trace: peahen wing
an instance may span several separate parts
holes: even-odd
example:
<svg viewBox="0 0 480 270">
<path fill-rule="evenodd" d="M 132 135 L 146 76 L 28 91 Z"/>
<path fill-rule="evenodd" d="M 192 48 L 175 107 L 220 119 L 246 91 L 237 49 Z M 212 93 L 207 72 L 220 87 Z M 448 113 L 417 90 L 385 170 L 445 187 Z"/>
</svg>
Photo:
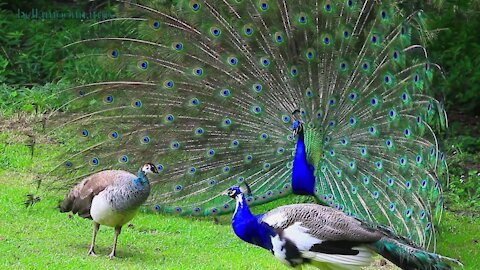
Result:
<svg viewBox="0 0 480 270">
<path fill-rule="evenodd" d="M 248 199 L 252 203 L 261 203 L 290 192 L 292 159 L 295 143 L 290 127 L 293 111 L 300 110 L 298 117 L 310 128 L 306 141 L 312 150 L 308 154 L 315 163 L 319 193 L 333 206 L 369 220 L 384 222 L 423 245 L 427 245 L 432 237 L 434 208 L 439 202 L 438 177 L 441 163 L 436 138 L 427 121 L 436 118 L 442 124 L 444 111 L 431 96 L 431 81 L 436 65 L 429 63 L 422 45 L 423 28 L 421 14 L 403 14 L 394 1 L 258 1 L 245 0 L 219 1 L 179 1 L 160 4 L 121 2 L 119 17 L 95 24 L 97 37 L 76 42 L 66 47 L 76 57 L 92 57 L 98 69 L 108 69 L 114 80 L 88 84 L 66 90 L 71 100 L 51 116 L 54 126 L 52 133 L 70 147 L 61 162 L 52 171 L 49 187 L 67 188 L 86 176 L 103 169 L 118 168 L 134 171 L 145 161 L 154 161 L 162 173 L 160 179 L 154 182 L 150 203 L 155 210 L 186 214 L 213 214 L 232 210 L 233 202 L 219 195 L 230 186 L 247 180 L 256 196 Z M 119 24 L 124 31 L 115 34 L 110 24 Z M 74 116 L 68 118 L 59 110 L 70 110 Z"/>
</svg>

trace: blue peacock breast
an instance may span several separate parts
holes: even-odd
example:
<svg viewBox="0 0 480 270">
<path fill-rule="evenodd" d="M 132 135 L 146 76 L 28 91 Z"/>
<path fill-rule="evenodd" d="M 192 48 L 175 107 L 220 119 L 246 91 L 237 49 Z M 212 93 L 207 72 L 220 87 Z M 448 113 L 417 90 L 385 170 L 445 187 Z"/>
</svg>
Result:
<svg viewBox="0 0 480 270">
<path fill-rule="evenodd" d="M 292 190 L 294 194 L 301 195 L 315 195 L 315 181 L 314 166 L 308 162 L 307 157 L 304 140 L 302 137 L 299 137 L 296 146 L 292 172 Z"/>
<path fill-rule="evenodd" d="M 253 219 L 237 221 L 233 220 L 232 225 L 234 231 L 237 236 L 241 239 L 247 242 L 261 247 L 271 251 L 273 248 L 271 238 L 276 235 L 275 231 L 271 227 L 264 223 L 258 222 L 258 220 L 254 218 Z"/>
</svg>

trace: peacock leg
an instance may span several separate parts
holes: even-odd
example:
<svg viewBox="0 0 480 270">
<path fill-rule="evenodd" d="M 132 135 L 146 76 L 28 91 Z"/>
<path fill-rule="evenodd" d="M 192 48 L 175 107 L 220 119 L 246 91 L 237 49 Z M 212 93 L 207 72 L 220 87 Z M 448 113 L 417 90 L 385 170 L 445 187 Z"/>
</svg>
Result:
<svg viewBox="0 0 480 270">
<path fill-rule="evenodd" d="M 121 226 L 117 226 L 116 228 L 115 226 L 115 233 L 113 247 L 112 251 L 109 255 L 110 260 L 111 259 L 116 257 L 116 251 L 117 241 L 118 237 L 121 232 L 121 228 L 122 228 Z"/>
<path fill-rule="evenodd" d="M 96 238 L 96 235 L 99 229 L 100 225 L 99 223 L 93 222 L 93 233 L 92 240 L 90 248 L 88 252 L 88 255 L 92 256 L 96 256 L 95 252 L 94 251 L 95 242 Z"/>
</svg>

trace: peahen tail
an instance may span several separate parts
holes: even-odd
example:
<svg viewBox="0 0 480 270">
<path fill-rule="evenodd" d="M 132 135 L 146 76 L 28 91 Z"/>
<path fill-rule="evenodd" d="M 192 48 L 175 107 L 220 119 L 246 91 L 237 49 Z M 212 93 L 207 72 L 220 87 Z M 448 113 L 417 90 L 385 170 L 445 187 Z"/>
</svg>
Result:
<svg viewBox="0 0 480 270">
<path fill-rule="evenodd" d="M 66 60 L 91 59 L 93 72 L 106 71 L 108 79 L 90 82 L 64 91 L 69 100 L 49 117 L 50 134 L 66 149 L 41 185 L 48 188 L 67 189 L 88 175 L 104 169 L 117 168 L 132 171 L 146 161 L 154 161 L 162 175 L 152 180 L 152 195 L 148 203 L 156 211 L 178 214 L 210 215 L 233 211 L 235 203 L 221 194 L 229 187 L 248 180 L 254 195 L 246 199 L 249 204 L 263 203 L 291 193 L 292 170 L 296 141 L 291 126 L 294 119 L 303 122 L 307 161 L 313 166 L 317 195 L 323 203 L 364 219 L 389 225 L 422 246 L 434 245 L 436 215 L 441 209 L 441 185 L 448 178 L 445 160 L 434 131 L 446 123 L 446 115 L 441 104 L 432 97 L 432 82 L 435 74 L 441 74 L 439 67 L 428 59 L 424 44 L 424 19 L 422 13 L 405 11 L 401 6 L 405 1 L 383 0 L 303 0 L 299 1 L 233 0 L 176 1 L 120 1 L 116 18 L 95 23 L 93 28 L 96 35 L 67 45 L 65 49 L 72 57 Z"/>
<path fill-rule="evenodd" d="M 457 260 L 426 251 L 421 248 L 413 246 L 395 239 L 384 236 L 381 240 L 369 245 L 369 247 L 402 269 L 413 270 L 413 269 L 420 270 L 446 270 L 453 269 L 451 265 L 455 265 L 463 267 L 463 264 Z"/>
</svg>

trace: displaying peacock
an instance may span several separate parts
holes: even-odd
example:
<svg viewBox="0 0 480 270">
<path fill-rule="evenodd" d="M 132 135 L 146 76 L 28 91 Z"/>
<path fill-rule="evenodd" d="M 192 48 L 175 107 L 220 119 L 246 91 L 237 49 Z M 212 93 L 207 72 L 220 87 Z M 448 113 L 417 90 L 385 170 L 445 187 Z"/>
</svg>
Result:
<svg viewBox="0 0 480 270">
<path fill-rule="evenodd" d="M 52 189 L 66 189 L 91 174 L 106 169 L 132 170 L 147 158 L 155 163 L 161 175 L 158 181 L 153 181 L 149 204 L 156 211 L 178 214 L 210 215 L 233 211 L 235 202 L 221 194 L 232 185 L 249 181 L 254 195 L 246 199 L 248 204 L 263 203 L 291 193 L 313 195 L 322 203 L 359 218 L 393 227 L 396 233 L 412 239 L 418 246 L 431 247 L 435 242 L 435 220 L 442 208 L 441 185 L 448 178 L 444 160 L 434 130 L 447 122 L 441 103 L 432 98 L 432 81 L 439 68 L 428 59 L 424 46 L 425 27 L 422 12 L 407 12 L 395 1 L 352 0 L 310 1 L 267 1 L 259 0 L 189 1 L 178 0 L 146 3 L 120 1 L 118 17 L 93 24 L 96 36 L 65 45 L 71 60 L 89 58 L 98 70 L 108 70 L 112 80 L 87 83 L 64 91 L 69 100 L 49 117 L 50 134 L 67 147 L 60 161 L 41 184 Z"/>
<path fill-rule="evenodd" d="M 433 270 L 443 270 L 452 269 L 451 265 L 463 266 L 459 261 L 426 251 L 412 243 L 409 239 L 396 235 L 386 228 L 361 221 L 332 208 L 314 204 L 296 204 L 279 207 L 263 214 L 255 215 L 251 213 L 243 194 L 238 185 L 228 189 L 226 194 L 237 202 L 232 220 L 232 226 L 235 233 L 242 240 L 269 250 L 278 259 L 290 267 L 296 267 L 305 264 L 310 264 L 322 269 L 360 269 L 364 266 L 368 266 L 373 260 L 373 254 L 378 253 L 396 265 L 404 269 Z"/>
</svg>

